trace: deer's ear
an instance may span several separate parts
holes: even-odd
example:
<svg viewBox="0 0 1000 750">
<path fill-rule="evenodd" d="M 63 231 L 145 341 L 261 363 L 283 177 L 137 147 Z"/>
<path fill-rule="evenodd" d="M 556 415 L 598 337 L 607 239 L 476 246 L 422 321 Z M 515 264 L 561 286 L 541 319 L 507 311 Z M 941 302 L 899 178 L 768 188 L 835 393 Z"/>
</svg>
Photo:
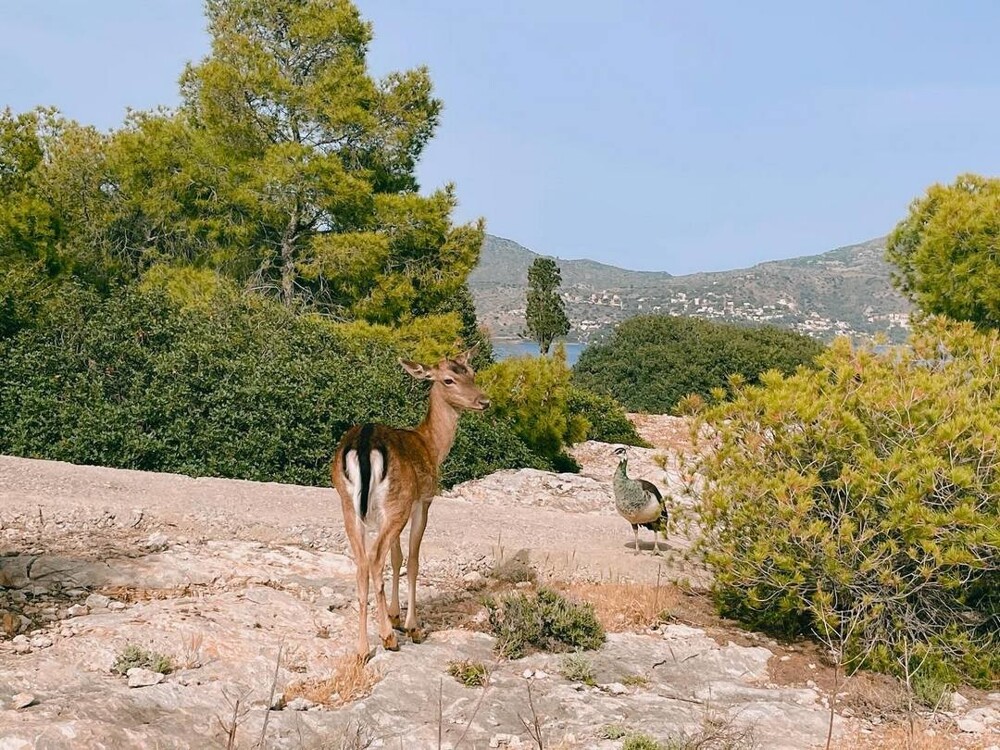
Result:
<svg viewBox="0 0 1000 750">
<path fill-rule="evenodd" d="M 400 359 L 399 362 L 403 369 L 414 378 L 420 380 L 434 380 L 434 375 L 433 370 L 413 361 Z"/>
<path fill-rule="evenodd" d="M 478 351 L 480 345 L 477 343 L 476 345 L 464 352 L 458 355 L 455 359 L 455 361 L 465 365 L 473 358 Z"/>
</svg>

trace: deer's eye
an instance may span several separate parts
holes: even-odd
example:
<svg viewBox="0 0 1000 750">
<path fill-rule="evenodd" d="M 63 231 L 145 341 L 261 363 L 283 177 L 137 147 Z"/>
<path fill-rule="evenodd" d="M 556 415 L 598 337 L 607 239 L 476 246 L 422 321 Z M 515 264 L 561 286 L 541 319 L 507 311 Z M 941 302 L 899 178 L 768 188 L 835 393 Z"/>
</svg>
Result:
<svg viewBox="0 0 1000 750">
<path fill-rule="evenodd" d="M 445 385 L 453 385 L 455 381 L 451 378 L 447 378 L 443 380 L 443 381 Z"/>
</svg>

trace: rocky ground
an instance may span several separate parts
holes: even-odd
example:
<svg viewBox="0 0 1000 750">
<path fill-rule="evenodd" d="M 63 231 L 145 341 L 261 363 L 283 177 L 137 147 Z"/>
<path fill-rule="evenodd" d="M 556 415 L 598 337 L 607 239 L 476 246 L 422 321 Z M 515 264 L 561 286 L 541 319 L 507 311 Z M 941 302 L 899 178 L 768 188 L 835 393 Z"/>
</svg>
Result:
<svg viewBox="0 0 1000 750">
<path fill-rule="evenodd" d="M 669 556 L 655 557 L 648 533 L 639 556 L 632 549 L 632 532 L 613 510 L 609 481 L 615 462 L 613 446 L 588 442 L 576 448 L 581 475 L 557 475 L 536 471 L 504 472 L 455 488 L 435 499 L 424 541 L 418 604 L 430 637 L 419 646 L 404 640 L 399 653 L 379 653 L 363 670 L 348 659 L 356 625 L 353 566 L 346 550 L 335 493 L 328 489 L 181 477 L 0 457 L 0 750 L 27 748 L 620 748 L 626 734 L 640 731 L 683 748 L 822 748 L 829 726 L 833 674 L 814 645 L 779 643 L 716 620 L 700 588 L 706 573 L 681 559 L 688 541 L 672 537 Z M 593 685 L 567 679 L 565 655 L 535 654 L 511 662 L 495 658 L 481 603 L 484 594 L 535 585 L 509 573 L 528 566 L 542 581 L 594 602 L 612 633 L 603 649 L 588 655 Z M 876 747 L 899 706 L 887 683 L 858 678 L 838 690 L 833 734 L 840 747 Z M 963 691 L 952 709 L 921 725 L 921 736 L 951 743 L 924 747 L 988 747 L 1000 737 L 1000 696 Z M 631 474 L 656 481 L 679 507 L 687 503 L 672 450 L 682 447 L 686 434 L 679 420 L 642 418 L 636 424 L 657 448 L 632 451 Z M 462 659 L 485 664 L 491 672 L 486 686 L 465 687 L 448 674 L 449 665 Z"/>
</svg>

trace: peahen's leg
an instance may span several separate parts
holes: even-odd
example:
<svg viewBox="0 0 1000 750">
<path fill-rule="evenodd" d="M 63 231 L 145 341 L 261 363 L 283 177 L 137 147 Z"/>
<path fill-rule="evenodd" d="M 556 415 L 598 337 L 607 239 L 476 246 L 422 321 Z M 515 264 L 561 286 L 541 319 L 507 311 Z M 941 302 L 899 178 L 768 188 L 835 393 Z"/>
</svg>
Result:
<svg viewBox="0 0 1000 750">
<path fill-rule="evenodd" d="M 632 528 L 634 533 L 634 553 L 638 555 L 639 551 L 638 528 L 639 528 L 637 524 L 632 524 Z"/>
</svg>

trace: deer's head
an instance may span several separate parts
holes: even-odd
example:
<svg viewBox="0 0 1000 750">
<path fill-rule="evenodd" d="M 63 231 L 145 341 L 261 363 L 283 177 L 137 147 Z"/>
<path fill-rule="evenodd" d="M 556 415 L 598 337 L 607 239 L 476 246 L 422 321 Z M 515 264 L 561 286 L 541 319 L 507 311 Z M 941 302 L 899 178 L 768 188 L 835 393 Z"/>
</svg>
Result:
<svg viewBox="0 0 1000 750">
<path fill-rule="evenodd" d="M 448 404 L 457 410 L 483 411 L 490 406 L 490 401 L 475 382 L 475 373 L 469 362 L 476 352 L 477 346 L 453 358 L 443 358 L 435 366 L 427 366 L 408 360 L 400 360 L 401 366 L 413 377 L 419 380 L 433 381 L 432 390 L 437 390 Z"/>
</svg>

